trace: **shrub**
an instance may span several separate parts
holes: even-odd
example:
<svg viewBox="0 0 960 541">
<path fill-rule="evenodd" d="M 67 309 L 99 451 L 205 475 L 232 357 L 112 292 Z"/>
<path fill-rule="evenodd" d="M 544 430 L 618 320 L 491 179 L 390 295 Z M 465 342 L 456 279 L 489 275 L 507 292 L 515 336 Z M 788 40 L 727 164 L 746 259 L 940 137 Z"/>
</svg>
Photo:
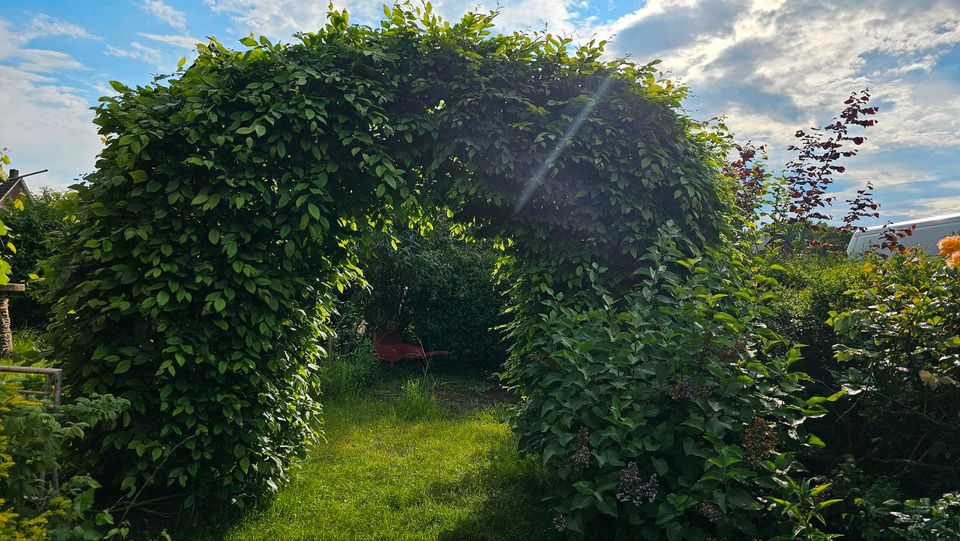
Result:
<svg viewBox="0 0 960 541">
<path fill-rule="evenodd" d="M 956 488 L 960 482 L 960 424 L 960 322 L 960 279 L 956 270 L 947 266 L 941 257 L 929 257 L 913 252 L 877 263 L 865 262 L 866 284 L 851 292 L 852 308 L 834 315 L 832 322 L 838 336 L 837 356 L 840 366 L 834 378 L 853 398 L 842 406 L 850 435 L 838 444 L 867 472 L 894 476 L 907 496 L 934 496 Z"/>
<path fill-rule="evenodd" d="M 50 320 L 50 303 L 43 300 L 45 283 L 34 279 L 36 275 L 41 274 L 41 262 L 51 255 L 49 244 L 52 239 L 62 234 L 64 229 L 72 220 L 72 207 L 75 202 L 74 194 L 49 190 L 44 190 L 22 200 L 22 208 L 10 208 L 0 211 L 3 221 L 12 231 L 11 238 L 17 249 L 16 253 L 10 255 L 11 279 L 17 282 L 28 282 L 27 294 L 13 295 L 10 299 L 10 306 L 13 322 L 16 326 L 37 327 L 45 326 Z"/>
<path fill-rule="evenodd" d="M 493 273 L 497 258 L 492 249 L 479 243 L 468 243 L 455 237 L 446 229 L 433 231 L 425 237 L 409 229 L 397 231 L 398 245 L 392 235 L 379 234 L 361 262 L 370 290 L 358 296 L 371 330 L 405 330 L 409 341 L 422 344 L 428 349 L 450 350 L 450 357 L 438 358 L 438 365 L 445 367 L 453 363 L 462 368 L 496 368 L 507 358 L 502 333 L 497 327 L 506 322 L 502 312 L 505 304 L 494 282 Z"/>
<path fill-rule="evenodd" d="M 867 541 L 926 541 L 942 539 L 960 539 L 960 493 L 949 492 L 937 498 L 898 499 L 892 495 L 885 498 L 879 498 L 877 493 L 869 492 L 854 500 L 856 508 L 846 519 L 851 525 L 849 538 Z"/>
<path fill-rule="evenodd" d="M 910 499 L 903 501 L 892 499 L 877 503 L 862 499 L 857 501 L 864 524 L 863 529 L 858 531 L 859 537 L 866 541 L 923 541 L 953 539 L 960 539 L 960 493 L 950 492 L 934 500 L 928 498 Z"/>
<path fill-rule="evenodd" d="M 93 396 L 50 410 L 50 404 L 21 399 L 17 386 L 5 383 L 0 388 L 0 495 L 0 539 L 97 539 L 97 529 L 113 522 L 109 512 L 93 513 L 94 492 L 100 485 L 88 475 L 77 473 L 61 475 L 58 487 L 52 485 L 53 475 L 68 473 L 68 466 L 77 467 L 68 459 L 70 450 L 83 436 L 85 430 L 97 425 L 113 426 L 129 403 L 111 396 Z"/>
<path fill-rule="evenodd" d="M 695 258 L 686 257 L 665 239 L 659 247 L 639 259 L 635 286 L 621 297 L 601 286 L 602 267 L 590 272 L 594 290 L 569 293 L 547 291 L 543 316 L 511 324 L 510 335 L 518 345 L 512 350 L 508 375 L 525 396 L 516 423 L 524 450 L 540 454 L 553 484 L 550 496 L 557 514 L 557 528 L 596 536 L 600 533 L 645 539 L 754 538 L 789 532 L 791 516 L 778 521 L 768 508 L 781 492 L 777 480 L 787 487 L 787 471 L 794 468 L 789 453 L 804 443 L 797 430 L 805 415 L 821 411 L 797 398 L 805 375 L 787 370 L 799 356 L 794 348 L 785 356 L 770 355 L 781 339 L 764 325 L 763 291 L 771 285 L 761 262 L 709 250 Z M 676 238 L 675 232 L 667 229 L 662 238 Z"/>
<path fill-rule="evenodd" d="M 242 505 L 283 482 L 285 469 L 319 434 L 320 407 L 315 371 L 335 293 L 357 279 L 360 270 L 350 246 L 371 231 L 434 210 L 449 210 L 455 223 L 477 225 L 477 234 L 502 244 L 510 283 L 522 297 L 516 318 L 536 317 L 543 288 L 579 290 L 592 263 L 608 268 L 612 291 L 630 283 L 638 258 L 653 242 L 655 226 L 673 219 L 681 236 L 703 243 L 719 238 L 725 201 L 713 166 L 718 162 L 700 127 L 680 109 L 685 89 L 659 77 L 656 66 L 603 58 L 603 44 L 573 45 L 569 38 L 492 32 L 493 14 L 467 14 L 455 25 L 439 20 L 429 7 L 413 9 L 399 5 L 378 28 L 350 25 L 345 12 L 331 12 L 329 24 L 291 44 L 244 38 L 242 51 L 231 50 L 214 39 L 198 46 L 198 57 L 175 75 L 135 89 L 111 82 L 118 94 L 102 98 L 94 119 L 106 144 L 77 198 L 89 213 L 56 248 L 47 278 L 54 303 L 51 336 L 73 394 L 109 392 L 132 402 L 119 430 L 91 433 L 90 452 L 102 458 L 102 481 L 132 494 L 148 486 L 148 496 L 185 495 L 185 503 Z M 563 136 L 577 117 L 577 132 Z"/>
<path fill-rule="evenodd" d="M 829 322 L 831 311 L 842 311 L 853 304 L 853 299 L 844 292 L 865 284 L 860 264 L 839 255 L 804 255 L 777 259 L 780 265 L 779 271 L 771 273 L 780 283 L 772 289 L 773 297 L 770 303 L 772 313 L 765 320 L 767 325 L 792 342 L 804 345 L 801 350 L 803 357 L 797 367 L 827 387 L 818 386 L 816 390 L 823 392 L 826 388 L 834 388 L 830 371 L 835 364 L 833 351 L 836 337 L 833 327 Z"/>
</svg>

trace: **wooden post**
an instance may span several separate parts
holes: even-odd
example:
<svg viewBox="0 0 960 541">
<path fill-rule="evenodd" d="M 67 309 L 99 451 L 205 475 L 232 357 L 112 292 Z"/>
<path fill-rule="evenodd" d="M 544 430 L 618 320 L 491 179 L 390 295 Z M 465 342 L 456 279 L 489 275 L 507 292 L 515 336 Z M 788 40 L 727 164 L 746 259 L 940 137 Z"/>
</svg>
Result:
<svg viewBox="0 0 960 541">
<path fill-rule="evenodd" d="M 25 284 L 19 283 L 12 283 L 4 285 L 0 285 L 0 357 L 9 358 L 13 357 L 13 341 L 12 328 L 9 307 L 9 294 L 15 292 L 22 292 L 26 289 Z"/>
</svg>

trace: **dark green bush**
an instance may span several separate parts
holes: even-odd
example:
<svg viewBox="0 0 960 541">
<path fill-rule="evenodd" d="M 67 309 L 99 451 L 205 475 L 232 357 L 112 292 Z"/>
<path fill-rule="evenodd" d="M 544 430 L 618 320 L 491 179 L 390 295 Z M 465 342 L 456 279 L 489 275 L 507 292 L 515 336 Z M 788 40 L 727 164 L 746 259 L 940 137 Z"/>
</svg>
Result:
<svg viewBox="0 0 960 541">
<path fill-rule="evenodd" d="M 498 328 L 506 322 L 502 313 L 506 305 L 492 278 L 497 258 L 491 247 L 478 243 L 467 243 L 451 235 L 447 229 L 433 231 L 425 237 L 410 229 L 397 231 L 398 245 L 391 235 L 379 235 L 361 261 L 370 289 L 356 299 L 363 305 L 369 330 L 400 330 L 411 343 L 421 343 L 429 350 L 449 350 L 449 357 L 436 357 L 434 366 L 445 367 L 490 369 L 499 367 L 506 358 L 503 332 Z"/>
<path fill-rule="evenodd" d="M 906 497 L 937 496 L 960 486 L 960 360 L 960 278 L 956 270 L 945 265 L 943 258 L 912 253 L 891 257 L 883 262 L 865 263 L 866 283 L 851 293 L 852 306 L 834 316 L 832 321 L 838 337 L 837 356 L 839 363 L 833 378 L 851 397 L 837 406 L 842 412 L 847 437 L 834 442 L 838 452 L 850 454 L 857 465 L 872 475 L 893 477 Z"/>
<path fill-rule="evenodd" d="M 846 476 L 853 477 L 855 482 L 844 488 L 843 495 L 850 500 L 845 507 L 846 514 L 842 518 L 846 527 L 844 538 L 865 541 L 925 541 L 953 539 L 960 539 L 960 493 L 950 492 L 934 498 L 904 498 L 896 483 L 886 480 L 871 482 L 857 468 L 847 465 L 838 476 L 838 486 L 843 487 Z"/>
<path fill-rule="evenodd" d="M 711 251 L 696 259 L 685 256 L 665 239 L 660 247 L 639 259 L 635 287 L 621 295 L 600 286 L 604 268 L 591 270 L 594 290 L 563 293 L 547 290 L 543 317 L 511 323 L 510 337 L 518 344 L 511 352 L 509 376 L 525 396 L 516 423 L 524 449 L 540 455 L 550 475 L 558 528 L 602 538 L 691 540 L 765 538 L 792 531 L 794 517 L 774 514 L 772 497 L 792 497 L 784 492 L 793 464 L 789 453 L 806 443 L 798 429 L 805 416 L 822 411 L 798 398 L 805 375 L 788 370 L 799 355 L 795 349 L 784 355 L 772 354 L 781 339 L 765 326 L 764 292 L 772 285 L 763 262 Z M 675 231 L 667 229 L 663 238 L 676 238 Z M 803 524 L 811 533 L 817 528 Z"/>
<path fill-rule="evenodd" d="M 12 207 L 0 211 L 3 222 L 11 229 L 11 239 L 18 250 L 8 258 L 12 269 L 11 280 L 17 282 L 25 282 L 29 285 L 26 294 L 11 296 L 10 307 L 13 323 L 16 327 L 44 327 L 50 320 L 51 304 L 43 299 L 45 282 L 33 279 L 42 272 L 40 263 L 51 255 L 50 242 L 60 235 L 72 220 L 72 215 L 75 198 L 73 193 L 44 190 L 23 199 L 23 209 Z"/>
<path fill-rule="evenodd" d="M 878 505 L 873 505 L 868 502 L 859 502 L 869 520 L 869 526 L 862 532 L 863 539 L 869 541 L 924 541 L 954 539 L 960 539 L 960 493 L 954 492 L 946 494 L 932 501 L 928 498 L 911 499 L 904 501 L 888 500 Z"/>
<path fill-rule="evenodd" d="M 832 387 L 830 370 L 835 364 L 833 347 L 837 340 L 833 327 L 828 321 L 832 311 L 841 311 L 852 305 L 853 300 L 844 292 L 864 284 L 862 262 L 852 261 L 841 255 L 826 255 L 806 254 L 782 258 L 774 258 L 782 268 L 772 274 L 780 284 L 772 290 L 773 297 L 770 303 L 772 313 L 765 321 L 770 327 L 791 341 L 805 346 L 801 349 L 803 357 L 797 367 L 821 383 L 815 390 L 824 391 Z"/>
</svg>

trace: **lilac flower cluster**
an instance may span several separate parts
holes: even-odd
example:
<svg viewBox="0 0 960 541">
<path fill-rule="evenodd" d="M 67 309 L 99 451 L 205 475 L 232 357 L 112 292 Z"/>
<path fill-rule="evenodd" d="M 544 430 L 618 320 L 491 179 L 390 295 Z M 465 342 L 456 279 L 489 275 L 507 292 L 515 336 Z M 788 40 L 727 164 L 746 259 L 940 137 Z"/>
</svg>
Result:
<svg viewBox="0 0 960 541">
<path fill-rule="evenodd" d="M 684 376 L 671 387 L 670 394 L 674 400 L 683 400 L 698 397 L 708 397 L 712 395 L 712 388 L 705 386 L 697 386 L 693 385 L 691 380 L 688 376 Z"/>
<path fill-rule="evenodd" d="M 744 447 L 747 453 L 747 463 L 753 466 L 757 466 L 770 455 L 775 451 L 777 440 L 775 432 L 768 422 L 757 416 L 753 421 L 746 429 L 744 433 L 743 442 Z"/>
<path fill-rule="evenodd" d="M 729 359 L 734 359 L 738 357 L 740 353 L 745 352 L 748 348 L 749 342 L 746 334 L 743 334 L 733 343 L 729 349 L 721 354 L 722 357 Z"/>
<path fill-rule="evenodd" d="M 617 488 L 616 497 L 619 502 L 631 502 L 637 504 L 647 502 L 651 502 L 655 499 L 659 486 L 659 477 L 654 473 L 645 481 L 640 477 L 638 466 L 636 462 L 631 462 L 619 473 L 619 484 Z"/>
<path fill-rule="evenodd" d="M 696 509 L 697 514 L 698 514 L 705 519 L 711 522 L 718 522 L 722 516 L 720 509 L 715 504 L 707 502 L 702 502 L 697 504 Z"/>
<path fill-rule="evenodd" d="M 581 427 L 578 435 L 580 443 L 580 447 L 574 454 L 572 458 L 572 462 L 577 469 L 583 469 L 589 466 L 591 457 L 591 452 L 589 446 L 589 430 L 585 427 Z"/>
<path fill-rule="evenodd" d="M 560 514 L 556 514 L 553 521 L 554 528 L 558 531 L 561 532 L 565 531 L 566 527 L 566 520 L 564 515 Z"/>
</svg>

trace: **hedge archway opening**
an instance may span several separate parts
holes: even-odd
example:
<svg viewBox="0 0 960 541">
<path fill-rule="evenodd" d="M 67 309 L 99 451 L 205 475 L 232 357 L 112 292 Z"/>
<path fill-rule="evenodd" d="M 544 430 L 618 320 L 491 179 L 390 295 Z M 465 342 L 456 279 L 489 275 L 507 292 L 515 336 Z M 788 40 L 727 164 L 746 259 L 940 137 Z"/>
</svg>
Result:
<svg viewBox="0 0 960 541">
<path fill-rule="evenodd" d="M 637 259 L 655 242 L 659 225 L 672 221 L 685 238 L 698 242 L 717 237 L 722 199 L 708 146 L 678 107 L 684 91 L 656 78 L 655 67 L 601 59 L 602 43 L 580 46 L 550 35 L 494 34 L 491 15 L 469 14 L 456 24 L 443 23 L 426 9 L 393 8 L 377 30 L 349 24 L 346 13 L 332 13 L 325 29 L 300 35 L 298 44 L 276 44 L 247 37 L 240 52 L 210 40 L 190 67 L 137 89 L 115 84 L 118 96 L 103 98 L 95 119 L 107 144 L 79 196 L 87 214 L 61 245 L 47 275 L 56 303 L 52 337 L 74 393 L 113 393 L 132 402 L 123 422 L 113 430 L 90 435 L 106 481 L 132 493 L 149 484 L 149 492 L 183 494 L 189 502 L 240 500 L 281 483 L 287 465 L 318 433 L 320 405 L 311 371 L 319 357 L 332 294 L 360 277 L 355 257 L 370 232 L 393 222 L 415 221 L 440 210 L 501 247 L 517 305 L 513 319 L 536 318 L 544 292 L 582 291 L 590 273 L 603 270 L 604 283 L 614 291 L 636 280 Z"/>
</svg>

